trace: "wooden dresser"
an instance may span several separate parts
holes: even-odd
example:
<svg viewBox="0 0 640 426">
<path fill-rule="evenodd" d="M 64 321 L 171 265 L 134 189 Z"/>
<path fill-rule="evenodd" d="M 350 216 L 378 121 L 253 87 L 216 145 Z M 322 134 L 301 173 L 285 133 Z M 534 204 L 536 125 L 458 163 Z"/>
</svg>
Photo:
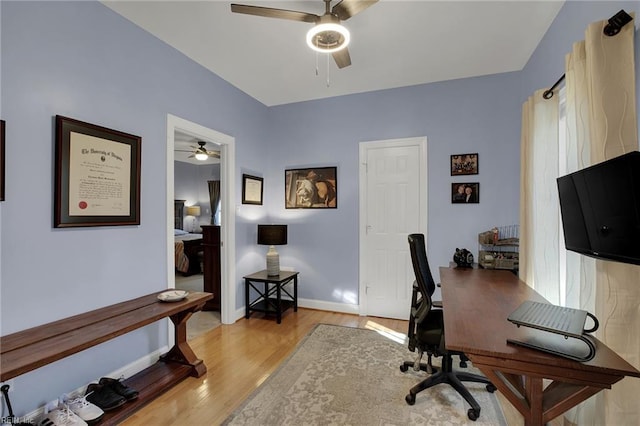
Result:
<svg viewBox="0 0 640 426">
<path fill-rule="evenodd" d="M 202 242 L 203 250 L 203 291 L 214 295 L 213 299 L 209 300 L 204 306 L 203 310 L 212 310 L 219 311 L 221 304 L 221 249 L 220 226 L 210 225 L 202 225 L 203 238 Z"/>
</svg>

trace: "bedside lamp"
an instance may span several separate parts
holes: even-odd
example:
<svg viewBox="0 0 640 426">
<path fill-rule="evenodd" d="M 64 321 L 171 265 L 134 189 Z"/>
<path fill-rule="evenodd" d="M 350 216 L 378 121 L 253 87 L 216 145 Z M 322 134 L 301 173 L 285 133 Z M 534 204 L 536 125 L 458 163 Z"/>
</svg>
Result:
<svg viewBox="0 0 640 426">
<path fill-rule="evenodd" d="M 279 257 L 274 245 L 287 245 L 287 225 L 258 225 L 258 230 L 257 243 L 261 245 L 269 245 L 270 247 L 266 255 L 267 275 L 270 276 L 276 276 L 280 275 Z"/>
<path fill-rule="evenodd" d="M 187 206 L 186 208 L 186 212 L 187 216 L 193 216 L 194 218 L 192 229 L 192 231 L 195 231 L 197 218 L 196 220 L 196 218 L 200 216 L 201 212 L 200 206 L 196 205 L 192 205 L 194 206 Z"/>
</svg>

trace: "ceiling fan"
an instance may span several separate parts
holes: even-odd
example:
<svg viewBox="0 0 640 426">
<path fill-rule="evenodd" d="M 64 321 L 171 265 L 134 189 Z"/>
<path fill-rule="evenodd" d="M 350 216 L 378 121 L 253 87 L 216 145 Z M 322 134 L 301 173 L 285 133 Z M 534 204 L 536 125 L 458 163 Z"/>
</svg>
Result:
<svg viewBox="0 0 640 426">
<path fill-rule="evenodd" d="M 309 13 L 289 10 L 237 4 L 231 4 L 232 12 L 312 23 L 316 24 L 307 34 L 307 44 L 314 50 L 325 53 L 331 53 L 338 67 L 343 68 L 351 65 L 351 61 L 347 46 L 350 40 L 350 33 L 341 23 L 367 8 L 379 0 L 342 0 L 331 8 L 331 0 L 323 0 L 325 4 L 325 14 L 321 16 Z"/>
<path fill-rule="evenodd" d="M 190 150 L 182 150 L 176 149 L 175 152 L 188 152 L 193 153 L 187 158 L 194 158 L 194 157 L 198 160 L 202 161 L 206 161 L 209 157 L 220 158 L 220 154 L 219 151 L 210 151 L 205 148 L 206 142 L 204 141 L 198 141 L 198 146 L 192 146 Z"/>
</svg>

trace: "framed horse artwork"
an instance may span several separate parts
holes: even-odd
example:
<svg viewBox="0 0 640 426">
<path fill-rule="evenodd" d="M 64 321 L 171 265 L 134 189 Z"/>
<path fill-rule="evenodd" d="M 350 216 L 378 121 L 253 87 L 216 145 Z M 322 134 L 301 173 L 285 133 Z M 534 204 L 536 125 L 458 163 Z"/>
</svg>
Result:
<svg viewBox="0 0 640 426">
<path fill-rule="evenodd" d="M 285 207 L 289 209 L 312 208 L 337 208 L 337 167 L 325 167 L 323 168 L 317 168 L 295 169 L 285 170 Z"/>
</svg>

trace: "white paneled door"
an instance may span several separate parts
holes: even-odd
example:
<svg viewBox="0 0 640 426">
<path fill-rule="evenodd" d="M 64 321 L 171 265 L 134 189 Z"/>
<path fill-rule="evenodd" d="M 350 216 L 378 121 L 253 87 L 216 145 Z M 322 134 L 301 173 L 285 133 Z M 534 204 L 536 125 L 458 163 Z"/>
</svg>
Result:
<svg viewBox="0 0 640 426">
<path fill-rule="evenodd" d="M 411 138 L 360 143 L 360 226 L 360 312 L 367 315 L 408 320 L 410 307 L 412 285 L 414 277 L 407 239 L 409 234 L 418 232 L 426 234 L 427 207 L 426 138 Z"/>
</svg>

